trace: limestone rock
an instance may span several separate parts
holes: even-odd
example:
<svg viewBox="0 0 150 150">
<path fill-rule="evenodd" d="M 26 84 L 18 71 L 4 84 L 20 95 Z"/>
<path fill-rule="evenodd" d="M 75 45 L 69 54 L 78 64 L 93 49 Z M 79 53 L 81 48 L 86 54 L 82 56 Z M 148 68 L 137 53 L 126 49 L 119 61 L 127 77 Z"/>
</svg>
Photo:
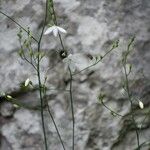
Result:
<svg viewBox="0 0 150 150">
<path fill-rule="evenodd" d="M 110 48 L 112 43 L 116 40 L 120 39 L 119 47 L 104 58 L 103 62 L 73 77 L 73 96 L 75 112 L 75 150 L 125 150 L 134 149 L 137 147 L 135 131 L 128 114 L 131 114 L 130 104 L 122 88 L 122 81 L 123 79 L 121 61 L 122 52 L 126 49 L 130 37 L 136 35 L 135 44 L 129 59 L 129 63 L 133 64 L 133 71 L 130 77 L 130 88 L 135 98 L 141 98 L 145 106 L 143 110 L 140 109 L 136 100 L 133 101 L 136 120 L 140 134 L 140 143 L 146 141 L 150 136 L 150 120 L 149 115 L 144 121 L 141 129 L 140 127 L 145 115 L 149 113 L 150 73 L 149 65 L 150 59 L 150 1 L 148 0 L 129 0 L 131 1 L 119 0 L 55 0 L 55 8 L 58 19 L 58 24 L 62 27 L 67 30 L 68 34 L 62 36 L 65 47 L 70 53 L 80 53 L 86 57 L 90 54 L 94 56 L 99 55 L 104 55 Z M 48 102 L 59 129 L 62 138 L 67 149 L 71 149 L 72 127 L 69 92 L 69 75 L 64 68 L 64 64 L 60 62 L 60 58 L 57 52 L 62 49 L 58 39 L 51 35 L 43 36 L 41 50 L 47 53 L 47 57 L 42 61 L 41 72 L 42 81 L 47 71 L 47 85 L 50 89 L 47 92 L 46 98 Z M 11 94 L 20 101 L 32 106 L 39 106 L 39 99 L 38 92 L 23 93 L 20 88 L 20 84 L 24 82 L 27 78 L 31 79 L 34 85 L 38 84 L 35 72 L 31 66 L 20 59 L 17 53 L 19 47 L 19 43 L 17 37 L 17 33 L 20 28 L 0 13 L 0 92 L 5 92 Z M 3 150 L 43 150 L 43 138 L 40 115 L 39 111 L 33 111 L 20 108 L 12 112 L 9 106 L 5 109 L 6 104 L 1 104 L 1 120 L 0 129 L 2 140 L 0 147 Z M 13 18 L 26 28 L 29 26 L 34 36 L 38 39 L 41 31 L 44 18 L 44 13 L 45 1 L 38 2 L 29 0 L 8 0 L 10 1 L 1 0 L 1 10 Z M 47 112 L 45 112 L 45 117 L 47 133 L 49 137 L 48 142 L 50 149 L 55 150 L 61 150 L 62 148 L 54 126 Z M 103 92 L 106 94 L 105 104 L 113 110 L 122 115 L 124 117 L 113 116 L 110 111 L 98 102 L 98 95 Z M 150 150 L 150 145 L 148 142 L 141 150 Z M 10 120 L 5 120 L 7 116 L 12 116 Z M 33 47 L 37 49 L 36 43 L 34 42 Z"/>
</svg>

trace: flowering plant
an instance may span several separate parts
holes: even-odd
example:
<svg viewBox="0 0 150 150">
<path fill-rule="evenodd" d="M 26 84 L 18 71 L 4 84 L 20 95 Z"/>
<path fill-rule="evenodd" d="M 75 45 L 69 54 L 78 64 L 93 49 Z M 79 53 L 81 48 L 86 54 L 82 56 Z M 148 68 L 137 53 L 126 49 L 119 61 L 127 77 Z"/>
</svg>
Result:
<svg viewBox="0 0 150 150">
<path fill-rule="evenodd" d="M 47 96 L 47 90 L 61 90 L 59 89 L 52 89 L 47 85 L 48 81 L 48 70 L 52 71 L 60 62 L 64 68 L 63 69 L 67 75 L 65 77 L 70 79 L 66 79 L 65 82 L 69 86 L 69 90 L 65 88 L 65 91 L 69 92 L 70 107 L 71 111 L 72 125 L 72 144 L 71 146 L 72 150 L 76 150 L 76 138 L 75 140 L 76 135 L 75 126 L 76 128 L 75 119 L 75 110 L 74 99 L 75 95 L 73 95 L 73 90 L 74 86 L 73 85 L 74 77 L 82 72 L 84 74 L 88 70 L 95 66 L 104 60 L 105 57 L 119 47 L 119 40 L 114 41 L 111 48 L 106 53 L 102 54 L 94 55 L 83 53 L 71 53 L 67 48 L 64 43 L 62 35 L 67 36 L 68 31 L 64 28 L 60 27 L 57 21 L 57 18 L 54 7 L 53 0 L 46 0 L 46 4 L 45 17 L 44 22 L 42 27 L 42 31 L 39 38 L 35 37 L 33 33 L 31 32 L 30 28 L 26 29 L 12 18 L 6 14 L 1 11 L 0 12 L 2 14 L 8 18 L 21 28 L 17 35 L 18 35 L 20 47 L 18 53 L 22 60 L 23 60 L 31 66 L 36 75 L 36 83 L 28 76 L 23 83 L 23 87 L 25 91 L 36 90 L 38 91 L 40 103 L 40 106 L 36 107 L 33 107 L 28 104 L 24 104 L 20 101 L 13 95 L 9 93 L 5 93 L 1 94 L 2 97 L 13 104 L 16 109 L 22 108 L 39 111 L 41 115 L 42 128 L 43 134 L 43 138 L 45 150 L 49 150 L 49 139 L 47 138 L 46 125 L 46 120 L 44 114 L 47 111 L 53 123 L 60 142 L 63 150 L 66 150 L 67 141 L 63 140 L 60 133 L 59 128 L 51 110 L 49 102 Z M 140 142 L 139 129 L 137 125 L 136 117 L 134 113 L 135 106 L 138 106 L 138 111 L 144 110 L 146 106 L 143 101 L 140 97 L 135 98 L 132 93 L 130 86 L 129 77 L 131 75 L 133 67 L 131 63 L 128 62 L 128 57 L 131 51 L 131 47 L 135 40 L 134 36 L 129 42 L 126 50 L 122 53 L 121 62 L 123 77 L 122 86 L 123 94 L 126 98 L 130 104 L 131 112 L 127 117 L 129 117 L 133 125 L 134 130 L 136 134 L 136 137 L 138 150 L 141 148 Z M 55 38 L 54 40 L 58 39 L 61 45 L 61 49 L 55 51 L 62 57 L 59 57 L 58 63 L 51 68 L 47 68 L 43 72 L 42 67 L 42 62 L 44 58 L 49 57 L 49 54 L 43 50 L 42 50 L 41 46 L 43 35 L 46 37 L 51 36 L 48 34 L 52 34 Z M 98 103 L 97 105 L 101 104 L 109 111 L 110 111 L 113 116 L 118 117 L 122 117 L 122 118 L 126 117 L 107 105 L 104 101 L 107 99 L 107 94 L 98 91 Z M 87 76 L 90 76 L 95 70 L 90 72 Z M 36 48 L 33 48 L 33 41 L 36 46 Z M 85 82 L 88 78 L 80 81 L 81 82 Z M 51 20 L 47 18 L 50 16 Z M 82 75 L 78 77 L 81 79 Z M 146 120 L 144 119 L 141 124 Z M 107 67 L 103 69 L 108 69 Z M 92 84 L 97 84 L 96 82 Z M 26 33 L 26 36 L 23 35 Z M 45 27 L 50 26 L 47 28 Z M 49 49 L 49 47 L 46 48 Z"/>
</svg>

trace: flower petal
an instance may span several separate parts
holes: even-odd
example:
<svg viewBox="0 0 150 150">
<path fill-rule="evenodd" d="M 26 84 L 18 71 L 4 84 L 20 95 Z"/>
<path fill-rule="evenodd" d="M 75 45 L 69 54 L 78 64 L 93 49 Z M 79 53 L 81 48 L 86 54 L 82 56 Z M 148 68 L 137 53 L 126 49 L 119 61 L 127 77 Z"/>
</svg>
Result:
<svg viewBox="0 0 150 150">
<path fill-rule="evenodd" d="M 69 61 L 68 57 L 67 57 L 63 59 L 64 64 L 65 63 L 69 63 Z"/>
<path fill-rule="evenodd" d="M 58 26 L 57 25 L 58 30 L 63 33 L 67 33 L 68 32 L 64 29 Z"/>
<path fill-rule="evenodd" d="M 58 34 L 58 28 L 56 26 L 53 30 L 53 34 L 56 38 Z"/>
<path fill-rule="evenodd" d="M 49 28 L 45 31 L 44 35 L 50 34 L 54 29 L 53 25 L 52 27 Z"/>
</svg>

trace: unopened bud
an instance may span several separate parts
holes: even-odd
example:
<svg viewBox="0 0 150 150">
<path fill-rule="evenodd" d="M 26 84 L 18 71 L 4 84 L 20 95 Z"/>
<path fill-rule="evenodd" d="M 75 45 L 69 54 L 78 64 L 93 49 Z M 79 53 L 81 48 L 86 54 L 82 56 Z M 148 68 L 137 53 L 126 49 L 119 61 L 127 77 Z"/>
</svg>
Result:
<svg viewBox="0 0 150 150">
<path fill-rule="evenodd" d="M 139 100 L 139 106 L 142 110 L 144 107 L 144 106 L 143 102 Z"/>
<path fill-rule="evenodd" d="M 26 88 L 29 84 L 30 82 L 30 79 L 28 77 L 25 82 L 25 86 Z"/>
<path fill-rule="evenodd" d="M 12 99 L 12 96 L 9 95 L 5 96 L 9 99 Z"/>
<path fill-rule="evenodd" d="M 16 108 L 19 108 L 19 105 L 15 104 L 12 105 Z"/>
</svg>

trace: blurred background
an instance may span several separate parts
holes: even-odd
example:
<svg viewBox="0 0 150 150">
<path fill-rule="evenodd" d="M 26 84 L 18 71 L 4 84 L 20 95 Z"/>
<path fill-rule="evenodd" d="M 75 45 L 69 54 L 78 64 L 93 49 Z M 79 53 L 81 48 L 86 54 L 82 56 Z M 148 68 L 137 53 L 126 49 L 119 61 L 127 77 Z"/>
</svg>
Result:
<svg viewBox="0 0 150 150">
<path fill-rule="evenodd" d="M 135 129 L 131 120 L 128 116 L 131 112 L 130 104 L 123 90 L 122 85 L 123 77 L 121 61 L 122 57 L 122 53 L 127 47 L 130 38 L 135 36 L 135 43 L 131 54 L 129 60 L 133 67 L 130 77 L 130 88 L 133 97 L 140 98 L 146 108 L 140 109 L 136 100 L 134 100 L 134 110 L 141 144 L 146 141 L 150 141 L 150 115 L 148 115 L 150 107 L 150 27 L 150 0 L 58 0 L 54 0 L 55 8 L 58 21 L 58 25 L 67 30 L 67 34 L 62 36 L 65 47 L 70 53 L 79 53 L 86 57 L 89 55 L 103 55 L 110 49 L 114 41 L 119 40 L 119 47 L 105 57 L 103 61 L 97 65 L 73 77 L 73 96 L 75 112 L 75 150 L 135 150 L 137 145 Z M 6 17 L 0 14 L 0 92 L 5 92 L 20 101 L 20 102 L 33 107 L 39 106 L 39 96 L 37 90 L 23 90 L 20 85 L 29 77 L 35 86 L 37 82 L 35 73 L 32 67 L 21 59 L 18 54 L 19 44 L 17 35 L 19 28 L 16 24 Z M 58 62 L 61 58 L 57 52 L 61 51 L 61 46 L 58 39 L 51 35 L 43 36 L 41 50 L 45 52 L 46 56 L 41 63 L 41 75 L 44 79 L 45 71 L 49 68 L 53 68 L 48 71 L 47 87 L 54 90 L 48 90 L 46 97 L 54 117 L 67 150 L 71 150 L 72 125 L 69 92 L 68 94 L 69 84 L 69 74 L 64 68 L 64 64 Z M 40 112 L 36 110 L 31 110 L 23 108 L 17 108 L 3 97 L 0 98 L 0 150 L 43 150 L 43 142 Z M 20 24 L 26 28 L 29 26 L 35 37 L 39 37 L 41 31 L 44 18 L 45 1 L 19 0 L 0 0 L 0 10 L 16 20 Z M 47 112 L 45 111 L 46 128 L 48 139 L 49 150 L 62 150 L 55 128 Z M 126 117 L 113 116 L 103 105 L 99 103 L 97 98 L 100 93 L 106 93 L 105 104 L 113 110 Z M 146 143 L 140 150 L 150 150 L 150 144 Z M 36 43 L 33 42 L 34 49 L 37 50 Z"/>
</svg>

